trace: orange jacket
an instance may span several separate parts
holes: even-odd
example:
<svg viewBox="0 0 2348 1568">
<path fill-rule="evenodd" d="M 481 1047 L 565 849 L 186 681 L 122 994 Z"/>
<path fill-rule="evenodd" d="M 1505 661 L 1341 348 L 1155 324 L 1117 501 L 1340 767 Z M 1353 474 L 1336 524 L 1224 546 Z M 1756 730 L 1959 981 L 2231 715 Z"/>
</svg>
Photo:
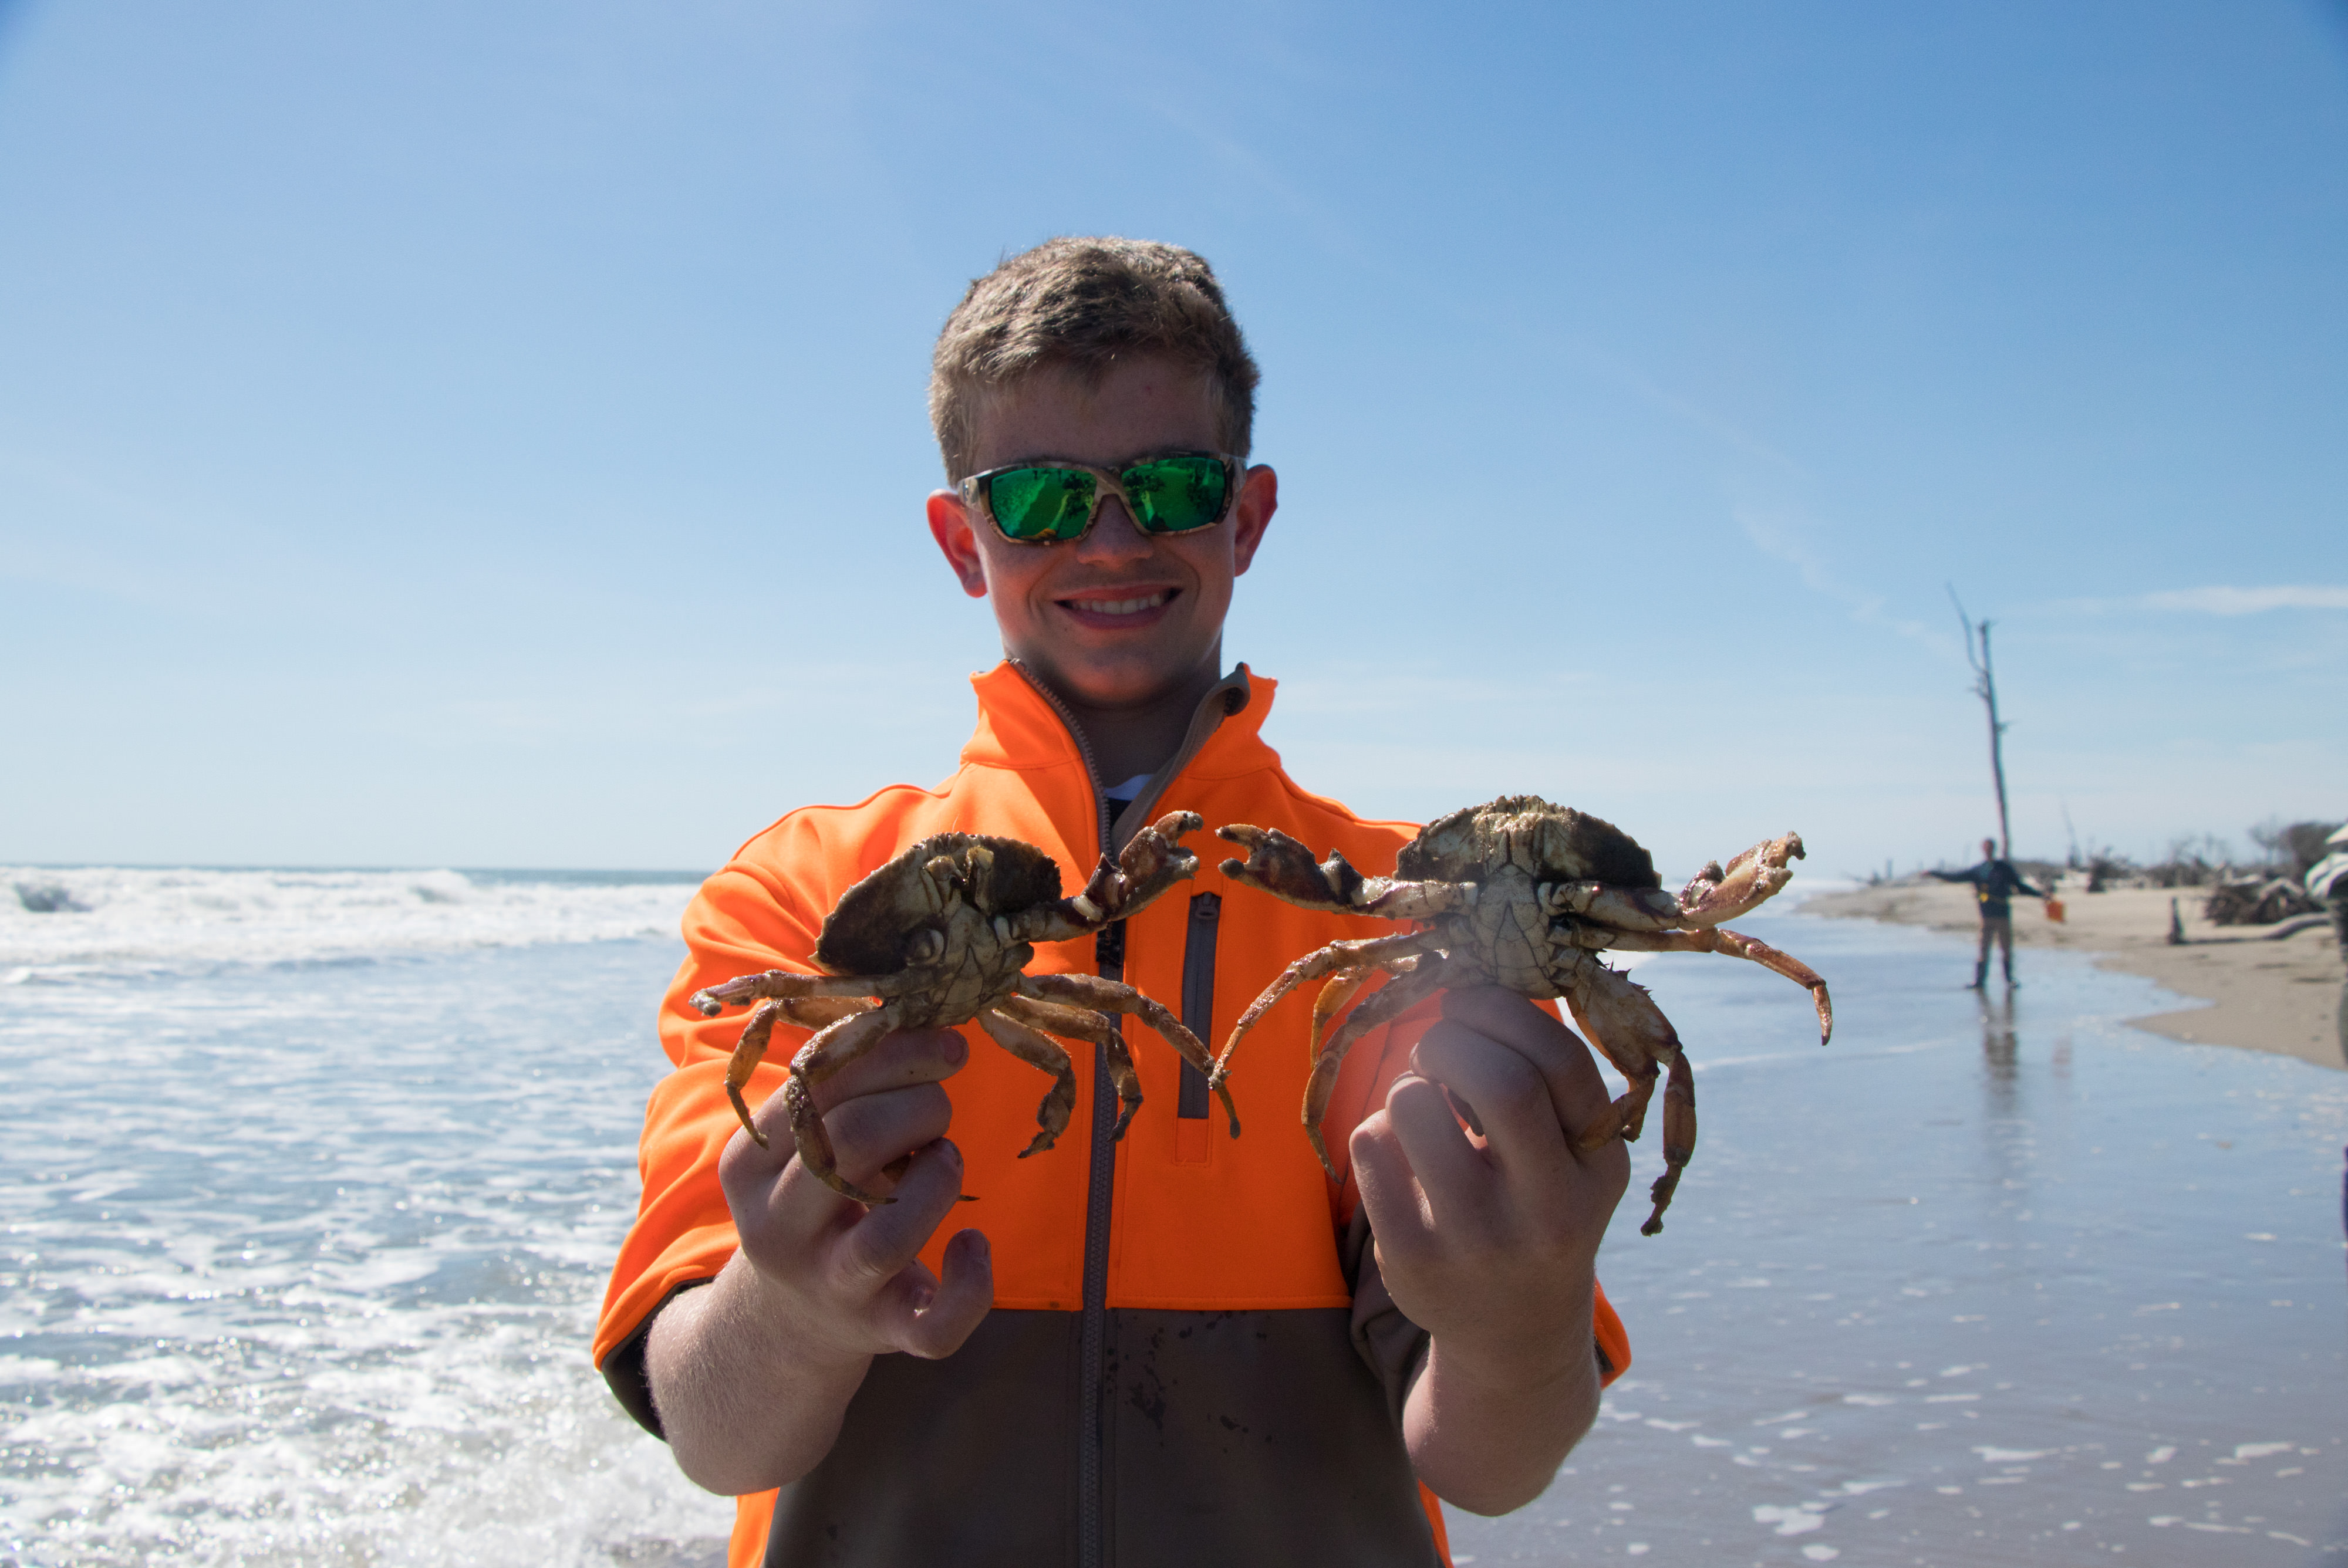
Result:
<svg viewBox="0 0 2348 1568">
<path fill-rule="evenodd" d="M 1058 861 L 1068 890 L 1080 884 L 1110 834 L 1086 754 L 1051 700 L 1008 663 L 975 679 L 980 721 L 955 774 L 934 790 L 892 785 L 855 806 L 796 810 L 747 843 L 704 887 L 683 921 L 689 952 L 661 1009 L 660 1038 L 676 1069 L 651 1094 L 641 1146 L 642 1208 L 614 1268 L 593 1347 L 599 1367 L 639 1345 L 642 1327 L 673 1291 L 716 1276 L 737 1244 L 716 1176 L 717 1155 L 738 1124 L 721 1085 L 743 1014 L 705 1020 L 685 1000 L 694 990 L 739 974 L 778 967 L 808 969 L 820 920 L 845 889 L 922 837 L 952 830 L 1027 839 Z M 1179 1058 L 1146 1029 L 1128 1030 L 1147 1100 L 1114 1154 L 1104 1298 L 1094 1309 L 1129 1314 L 1348 1311 L 1354 1301 L 1342 1242 L 1357 1203 L 1344 1153 L 1348 1131 L 1380 1102 L 1437 1008 L 1430 1003 L 1367 1035 L 1350 1056 L 1332 1103 L 1327 1143 L 1343 1180 L 1327 1180 L 1296 1122 L 1305 1079 L 1305 998 L 1276 1009 L 1241 1050 L 1229 1081 L 1247 1133 L 1231 1141 L 1220 1120 L 1181 1105 Z M 1278 827 L 1319 851 L 1336 848 L 1365 871 L 1388 870 L 1411 825 L 1367 822 L 1293 785 L 1259 733 L 1274 685 L 1242 671 L 1204 703 L 1184 749 L 1117 824 L 1117 842 L 1169 810 L 1198 811 L 1209 830 L 1190 839 L 1201 873 L 1127 922 L 1122 978 L 1181 1013 L 1214 1049 L 1241 1010 L 1296 957 L 1335 938 L 1375 935 L 1385 923 L 1303 910 L 1222 877 L 1212 827 L 1233 821 Z M 972 1027 L 968 1065 L 947 1083 L 969 1204 L 933 1238 L 923 1261 L 938 1270 L 944 1240 L 964 1225 L 984 1230 L 991 1242 L 997 1313 L 1077 1313 L 1086 1307 L 1088 1119 L 1095 1089 L 1091 1051 L 1076 1049 L 1077 1114 L 1054 1150 L 1019 1160 L 1048 1081 Z M 781 1029 L 746 1094 L 754 1105 L 778 1088 L 804 1033 Z M 776 1494 L 742 1499 L 732 1563 L 756 1561 Z M 1041 945 L 1030 972 L 1097 972 L 1095 940 Z M 1600 1347 L 1613 1376 L 1629 1365 L 1628 1342 L 1601 1293 L 1596 1307 Z M 1209 922 L 1206 975 L 1197 963 L 1200 921 Z M 1425 1496 L 1438 1553 L 1440 1513 Z"/>
</svg>

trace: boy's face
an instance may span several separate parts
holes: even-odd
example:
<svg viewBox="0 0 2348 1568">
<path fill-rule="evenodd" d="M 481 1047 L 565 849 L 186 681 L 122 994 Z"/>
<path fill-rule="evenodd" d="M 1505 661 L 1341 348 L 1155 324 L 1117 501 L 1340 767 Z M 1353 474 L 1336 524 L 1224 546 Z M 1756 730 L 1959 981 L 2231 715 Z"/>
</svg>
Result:
<svg viewBox="0 0 2348 1568">
<path fill-rule="evenodd" d="M 991 599 L 1005 651 L 1035 671 L 1062 696 L 1083 707 L 1111 712 L 1142 707 L 1221 675 L 1220 637 L 1236 577 L 1246 570 L 1276 507 L 1276 477 L 1267 466 L 1250 468 L 1223 522 L 1183 535 L 1148 535 L 1138 530 L 1119 498 L 1107 497 L 1090 531 L 1078 540 L 1047 545 L 1011 543 L 950 490 L 932 494 L 927 509 L 933 535 L 968 594 Z M 1145 456 L 1219 450 L 1214 406 L 1206 376 L 1158 358 L 1141 358 L 1114 367 L 1097 388 L 1069 371 L 1046 370 L 994 395 L 979 411 L 973 472 L 1031 461 L 1074 461 L 1117 469 Z"/>
</svg>

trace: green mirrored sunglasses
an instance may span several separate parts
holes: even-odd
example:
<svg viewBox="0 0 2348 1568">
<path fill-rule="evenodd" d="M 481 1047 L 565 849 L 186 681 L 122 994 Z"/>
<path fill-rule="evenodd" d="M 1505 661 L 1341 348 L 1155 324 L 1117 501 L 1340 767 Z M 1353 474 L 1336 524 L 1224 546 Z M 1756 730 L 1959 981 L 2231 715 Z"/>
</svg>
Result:
<svg viewBox="0 0 2348 1568">
<path fill-rule="evenodd" d="M 1147 534 L 1168 535 L 1195 531 L 1220 522 L 1228 510 L 1244 466 L 1242 460 L 1227 455 L 1185 454 L 1149 458 L 1116 470 L 1075 463 L 1029 463 L 988 470 L 962 480 L 959 489 L 965 503 L 978 507 L 1007 541 L 1046 545 L 1082 538 L 1093 527 L 1104 500 L 1112 494 L 1121 500 L 1137 528 Z"/>
</svg>

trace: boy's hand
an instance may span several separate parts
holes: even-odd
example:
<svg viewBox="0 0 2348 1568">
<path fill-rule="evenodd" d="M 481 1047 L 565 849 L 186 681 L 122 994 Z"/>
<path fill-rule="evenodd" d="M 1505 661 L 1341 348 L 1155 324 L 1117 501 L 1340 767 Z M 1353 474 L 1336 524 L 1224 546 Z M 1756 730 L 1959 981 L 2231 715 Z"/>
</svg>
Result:
<svg viewBox="0 0 2348 1568">
<path fill-rule="evenodd" d="M 769 1148 L 736 1131 L 719 1160 L 720 1181 L 740 1236 L 740 1247 L 710 1286 L 676 1296 L 655 1317 L 647 1343 L 647 1373 L 664 1431 L 685 1474 L 712 1491 L 737 1495 L 788 1483 L 812 1469 L 829 1450 L 873 1355 L 895 1350 L 934 1358 L 955 1351 L 992 1307 L 994 1280 L 985 1236 L 964 1229 L 947 1246 L 942 1281 L 917 1256 L 957 1202 L 963 1166 L 959 1153 L 944 1137 L 952 1108 L 941 1083 L 967 1061 L 967 1043 L 953 1030 L 893 1032 L 813 1091 L 843 1177 L 898 1200 L 869 1211 L 811 1177 L 797 1161 L 787 1112 L 778 1093 L 754 1114 Z M 891 1178 L 881 1171 L 911 1152 L 908 1163 Z"/>
<path fill-rule="evenodd" d="M 941 1083 L 967 1061 L 968 1042 L 954 1030 L 893 1032 L 810 1091 L 833 1143 L 839 1173 L 850 1183 L 897 1200 L 868 1210 L 809 1175 L 796 1157 L 788 1117 L 778 1092 L 754 1114 L 767 1148 L 737 1131 L 719 1160 L 720 1181 L 740 1236 L 740 1255 L 756 1270 L 778 1310 L 792 1319 L 802 1355 L 859 1358 L 891 1350 L 939 1358 L 957 1349 L 993 1304 L 991 1265 L 983 1234 L 963 1230 L 949 1244 L 942 1283 L 917 1257 L 957 1203 L 963 1166 L 958 1150 L 945 1137 L 952 1108 Z M 892 1176 L 882 1170 L 910 1153 L 910 1164 Z"/>
<path fill-rule="evenodd" d="M 1570 1030 L 1517 994 L 1480 986 L 1447 993 L 1444 1017 L 1417 1043 L 1413 1071 L 1395 1081 L 1384 1107 L 1359 1124 L 1349 1145 L 1385 1282 L 1400 1310 L 1433 1335 L 1429 1364 L 1406 1407 L 1406 1435 L 1421 1478 L 1449 1500 L 1478 1512 L 1505 1512 L 1535 1496 L 1594 1416 L 1598 1391 L 1591 1325 L 1596 1253 L 1629 1177 L 1629 1155 L 1620 1139 L 1590 1152 L 1576 1148 L 1573 1136 L 1605 1112 L 1610 1097 L 1586 1047 Z M 1465 1132 L 1443 1091 L 1447 1088 L 1483 1127 L 1481 1141 Z"/>
</svg>

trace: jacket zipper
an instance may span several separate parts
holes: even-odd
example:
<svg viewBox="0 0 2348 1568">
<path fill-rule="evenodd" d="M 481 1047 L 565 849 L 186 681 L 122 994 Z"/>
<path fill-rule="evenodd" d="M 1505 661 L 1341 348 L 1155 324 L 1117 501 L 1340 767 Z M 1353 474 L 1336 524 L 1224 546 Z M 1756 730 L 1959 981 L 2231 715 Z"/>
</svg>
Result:
<svg viewBox="0 0 2348 1568">
<path fill-rule="evenodd" d="M 1181 1022 L 1212 1050 L 1214 1039 L 1212 1011 L 1220 898 L 1217 893 L 1202 892 L 1189 898 L 1184 957 L 1181 999 Z M 1181 1065 L 1177 1119 L 1202 1120 L 1208 1117 L 1210 1089 L 1206 1074 L 1187 1061 Z"/>
<path fill-rule="evenodd" d="M 1110 1136 L 1117 1112 L 1104 1046 L 1094 1048 L 1093 1091 L 1080 1327 L 1077 1503 L 1077 1561 L 1081 1568 L 1107 1568 L 1110 1559 L 1108 1511 L 1106 1506 L 1106 1290 L 1114 1191 L 1115 1145 Z M 1097 808 L 1097 828 L 1101 854 L 1110 853 L 1113 820 L 1091 747 L 1073 714 L 1051 689 L 1017 660 L 1009 661 L 1059 718 L 1079 753 Z M 1123 980 L 1126 926 L 1121 919 L 1102 928 L 1096 936 L 1097 969 L 1102 979 Z"/>
</svg>

